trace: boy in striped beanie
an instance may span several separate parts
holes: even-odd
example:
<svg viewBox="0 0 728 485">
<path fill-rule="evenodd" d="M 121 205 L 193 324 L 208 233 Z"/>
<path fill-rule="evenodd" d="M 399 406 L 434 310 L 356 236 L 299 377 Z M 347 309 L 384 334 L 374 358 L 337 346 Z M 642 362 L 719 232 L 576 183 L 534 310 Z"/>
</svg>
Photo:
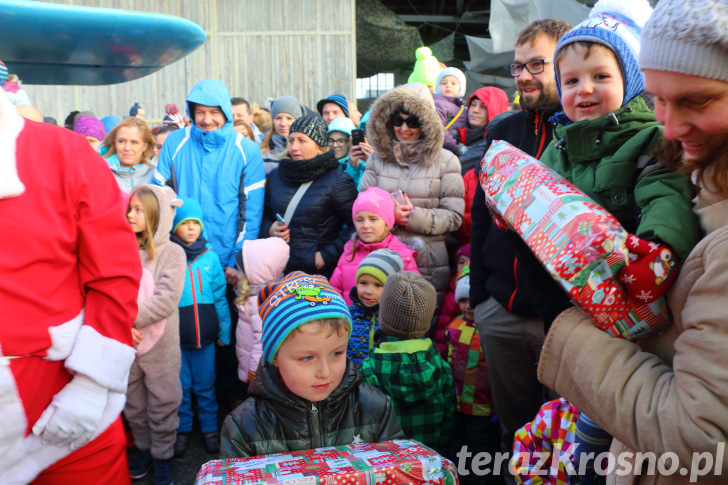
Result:
<svg viewBox="0 0 728 485">
<path fill-rule="evenodd" d="M 228 416 L 223 424 L 221 454 L 223 458 L 251 456 L 365 442 L 380 442 L 404 437 L 391 400 L 382 392 L 364 383 L 358 370 L 345 356 L 351 328 L 351 317 L 345 302 L 325 277 L 296 271 L 289 274 L 279 282 L 264 287 L 259 293 L 259 312 L 262 319 L 262 356 L 257 373 L 248 390 L 249 397 Z"/>
</svg>

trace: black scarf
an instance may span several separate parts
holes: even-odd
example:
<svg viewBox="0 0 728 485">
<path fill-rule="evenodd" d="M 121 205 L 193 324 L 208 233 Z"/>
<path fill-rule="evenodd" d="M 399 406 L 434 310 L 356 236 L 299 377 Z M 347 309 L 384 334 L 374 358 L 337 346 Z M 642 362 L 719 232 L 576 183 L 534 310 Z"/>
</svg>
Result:
<svg viewBox="0 0 728 485">
<path fill-rule="evenodd" d="M 198 239 L 189 246 L 185 245 L 175 234 L 170 234 L 170 240 L 175 243 L 181 246 L 185 251 L 187 257 L 187 261 L 190 262 L 197 258 L 201 254 L 207 250 L 206 246 L 207 242 L 202 233 L 198 238 Z"/>
<path fill-rule="evenodd" d="M 338 169 L 338 162 L 331 150 L 307 160 L 282 159 L 279 164 L 278 171 L 280 177 L 283 182 L 289 185 L 297 186 L 310 181 L 316 180 L 333 169 Z"/>
</svg>

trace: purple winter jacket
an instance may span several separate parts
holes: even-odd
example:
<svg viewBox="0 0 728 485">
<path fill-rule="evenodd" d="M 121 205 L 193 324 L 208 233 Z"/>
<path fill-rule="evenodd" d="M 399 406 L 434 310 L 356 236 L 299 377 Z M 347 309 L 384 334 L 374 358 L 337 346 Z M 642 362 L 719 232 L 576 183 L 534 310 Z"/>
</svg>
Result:
<svg viewBox="0 0 728 485">
<path fill-rule="evenodd" d="M 433 98 L 438 115 L 444 128 L 457 114 L 462 106 L 463 109 L 456 121 L 449 128 L 445 130 L 445 138 L 443 147 L 458 155 L 458 141 L 457 128 L 467 128 L 467 109 L 464 105 L 464 100 L 456 96 L 445 96 L 438 94 L 433 94 Z"/>
</svg>

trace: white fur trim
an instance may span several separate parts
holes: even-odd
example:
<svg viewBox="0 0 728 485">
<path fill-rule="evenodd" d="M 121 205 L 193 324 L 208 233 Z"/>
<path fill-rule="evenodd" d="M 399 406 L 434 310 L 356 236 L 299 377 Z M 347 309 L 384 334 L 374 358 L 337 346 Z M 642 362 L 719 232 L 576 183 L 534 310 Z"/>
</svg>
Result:
<svg viewBox="0 0 728 485">
<path fill-rule="evenodd" d="M 127 388 L 129 371 L 135 357 L 135 352 L 133 348 L 116 340 L 103 336 L 92 327 L 84 324 L 79 332 L 76 342 L 71 353 L 65 362 L 65 367 L 70 370 L 84 374 L 111 391 L 125 393 Z"/>
<path fill-rule="evenodd" d="M 46 360 L 56 361 L 66 359 L 71 352 L 75 341 L 83 322 L 84 311 L 82 310 L 76 317 L 58 326 L 49 327 L 48 331 L 52 342 L 51 346 L 47 350 Z"/>
<path fill-rule="evenodd" d="M 24 125 L 24 120 L 17 112 L 15 108 L 5 95 L 0 96 L 0 199 L 18 196 L 25 192 L 25 187 L 19 177 L 17 170 L 16 147 L 17 137 L 22 130 Z"/>
<path fill-rule="evenodd" d="M 12 443 L 14 460 L 6 460 L 4 449 L 0 454 L 0 482 L 4 485 L 21 485 L 29 483 L 42 471 L 73 452 L 69 447 L 58 447 L 43 444 L 39 437 L 31 433 L 27 438 L 22 439 L 23 430 L 20 440 Z M 122 393 L 110 392 L 107 403 L 98 428 L 93 439 L 97 437 L 116 421 L 124 407 L 127 397 Z M 0 408 L 0 422 L 4 427 L 5 416 L 4 409 Z M 23 413 L 23 422 L 25 422 Z"/>
<path fill-rule="evenodd" d="M 635 22 L 640 28 L 644 27 L 652 12 L 652 8 L 647 0 L 599 0 L 592 9 L 589 15 L 590 17 L 599 13 L 616 13 L 628 18 Z"/>
<path fill-rule="evenodd" d="M 27 426 L 27 422 L 24 409 L 15 384 L 15 379 L 8 364 L 7 359 L 0 359 L 0 483 L 5 483 L 3 476 L 3 471 L 24 458 L 24 450 L 21 445 Z"/>
</svg>

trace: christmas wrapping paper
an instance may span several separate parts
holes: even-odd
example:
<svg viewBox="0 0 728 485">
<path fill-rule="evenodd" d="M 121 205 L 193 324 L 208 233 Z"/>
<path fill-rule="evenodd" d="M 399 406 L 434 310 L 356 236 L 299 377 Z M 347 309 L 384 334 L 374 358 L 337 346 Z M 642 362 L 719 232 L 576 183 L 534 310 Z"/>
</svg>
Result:
<svg viewBox="0 0 728 485">
<path fill-rule="evenodd" d="M 512 228 L 529 246 L 537 258 L 566 291 L 574 302 L 589 314 L 597 327 L 616 337 L 632 340 L 662 330 L 668 324 L 666 303 L 664 297 L 648 304 L 629 301 L 626 292 L 616 278 L 617 272 L 630 260 L 626 242 L 628 233 L 610 213 L 560 175 L 532 157 L 504 141 L 496 141 L 490 146 L 481 163 L 480 183 L 485 193 L 485 199 L 498 226 Z"/>
<path fill-rule="evenodd" d="M 262 485 L 267 484 L 312 485 L 458 485 L 458 480 L 454 464 L 419 442 L 412 440 L 395 440 L 378 443 L 363 443 L 252 457 L 209 461 L 202 466 L 197 475 L 196 485 Z"/>
</svg>

